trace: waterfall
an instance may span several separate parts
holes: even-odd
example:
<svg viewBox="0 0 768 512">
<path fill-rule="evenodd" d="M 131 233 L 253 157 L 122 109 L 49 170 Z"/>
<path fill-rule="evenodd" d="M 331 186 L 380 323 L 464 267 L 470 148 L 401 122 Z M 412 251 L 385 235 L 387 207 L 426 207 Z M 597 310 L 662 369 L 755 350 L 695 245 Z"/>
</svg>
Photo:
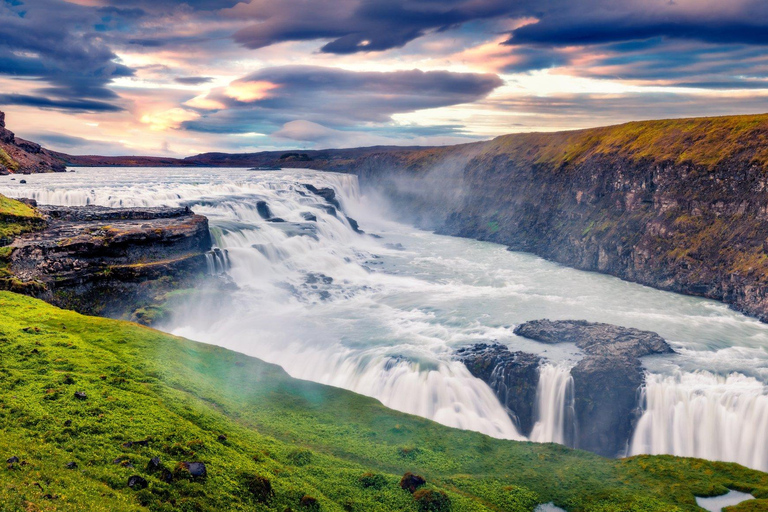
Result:
<svg viewBox="0 0 768 512">
<path fill-rule="evenodd" d="M 708 372 L 692 372 L 669 376 L 650 374 L 641 398 L 645 410 L 637 425 L 630 447 L 631 454 L 670 454 L 733 462 L 757 469 L 768 470 L 768 391 L 763 383 L 753 378 L 735 372 L 724 378 Z"/>
<path fill-rule="evenodd" d="M 207 266 L 208 274 L 213 276 L 225 274 L 230 269 L 230 264 L 227 252 L 215 246 L 212 250 L 205 254 Z"/>
<path fill-rule="evenodd" d="M 573 380 L 570 373 L 571 367 L 568 365 L 545 363 L 540 368 L 539 382 L 537 388 L 535 413 L 536 421 L 529 437 L 532 442 L 552 442 L 572 446 L 575 438 L 575 423 L 573 387 Z"/>
<path fill-rule="evenodd" d="M 459 428 L 475 430 L 499 438 L 522 439 L 493 390 L 452 358 L 456 348 L 494 339 L 514 350 L 541 354 L 555 362 L 542 365 L 536 393 L 531 440 L 572 445 L 576 436 L 570 368 L 556 361 L 575 360 L 575 353 L 564 344 L 543 346 L 514 336 L 511 325 L 542 316 L 586 318 L 656 330 L 691 348 L 670 357 L 668 365 L 732 373 L 724 378 L 710 372 L 650 374 L 641 398 L 644 411 L 630 444 L 630 453 L 667 453 L 736 461 L 753 468 L 768 469 L 768 397 L 763 381 L 768 381 L 768 327 L 713 302 L 664 292 L 559 266 L 488 243 L 435 235 L 393 222 L 370 198 L 361 195 L 356 176 L 303 170 L 252 172 L 242 169 L 80 169 L 75 173 L 25 176 L 26 185 L 0 176 L 0 193 L 12 197 L 29 197 L 43 204 L 82 206 L 90 204 L 115 207 L 186 206 L 209 218 L 215 248 L 207 257 L 209 274 L 226 274 L 233 285 L 224 293 L 197 294 L 180 305 L 163 329 L 198 341 L 220 345 L 282 366 L 290 375 L 347 389 L 376 398 L 389 407 Z M 306 186 L 334 189 L 340 209 Z M 267 203 L 271 217 L 265 219 L 257 204 Z M 348 217 L 355 219 L 367 234 L 356 233 Z"/>
</svg>

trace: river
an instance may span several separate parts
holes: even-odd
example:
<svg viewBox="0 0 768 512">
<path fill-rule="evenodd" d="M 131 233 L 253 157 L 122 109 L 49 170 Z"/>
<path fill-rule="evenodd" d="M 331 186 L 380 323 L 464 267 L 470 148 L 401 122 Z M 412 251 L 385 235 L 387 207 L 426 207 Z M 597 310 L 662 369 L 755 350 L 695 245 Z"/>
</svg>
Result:
<svg viewBox="0 0 768 512">
<path fill-rule="evenodd" d="M 195 212 L 209 217 L 212 235 L 228 259 L 227 275 L 238 287 L 230 293 L 206 294 L 180 308 L 161 329 L 199 341 L 219 345 L 281 365 L 293 376 L 341 387 L 377 398 L 388 407 L 429 418 L 450 426 L 482 432 L 500 438 L 523 439 L 490 389 L 451 357 L 457 347 L 494 340 L 516 350 L 539 353 L 550 361 L 540 374 L 538 420 L 531 440 L 561 442 L 568 370 L 582 355 L 569 345 L 544 345 L 513 335 L 515 325 L 531 319 L 584 319 L 652 330 L 666 338 L 678 354 L 645 358 L 648 380 L 641 399 L 644 410 L 627 453 L 666 453 L 737 462 L 768 471 L 768 326 L 713 301 L 656 290 L 608 276 L 571 269 L 496 244 L 437 235 L 391 220 L 397 217 L 382 200 L 362 194 L 355 176 L 305 170 L 249 171 L 244 169 L 90 168 L 72 173 L 0 177 L 0 192 L 10 197 L 32 197 L 42 204 L 125 206 L 189 205 Z M 305 184 L 334 189 L 343 211 L 333 212 L 324 199 L 308 191 Z M 272 214 L 286 222 L 268 222 L 257 212 L 258 201 L 265 201 Z M 365 234 L 356 233 L 345 215 L 356 220 Z"/>
</svg>

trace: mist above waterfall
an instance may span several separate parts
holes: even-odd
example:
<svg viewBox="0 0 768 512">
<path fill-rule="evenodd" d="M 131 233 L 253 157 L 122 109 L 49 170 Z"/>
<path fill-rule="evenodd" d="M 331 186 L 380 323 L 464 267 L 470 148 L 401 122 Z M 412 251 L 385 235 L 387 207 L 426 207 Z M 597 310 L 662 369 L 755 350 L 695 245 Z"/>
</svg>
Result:
<svg viewBox="0 0 768 512">
<path fill-rule="evenodd" d="M 674 345 L 680 355 L 655 357 L 646 361 L 650 374 L 642 405 L 645 409 L 631 444 L 631 453 L 670 453 L 733 460 L 766 470 L 765 442 L 768 326 L 734 312 L 719 303 L 650 289 L 606 276 L 566 268 L 493 244 L 436 235 L 393 221 L 393 205 L 384 205 L 368 191 L 362 195 L 355 176 L 308 171 L 252 172 L 240 169 L 81 169 L 72 174 L 28 177 L 26 186 L 0 177 L 0 193 L 15 197 L 32 197 L 43 203 L 78 205 L 135 206 L 186 205 L 209 218 L 218 250 L 209 260 L 210 271 L 232 281 L 230 293 L 203 294 L 179 308 L 163 329 L 200 341 L 221 345 L 280 365 L 294 376 L 350 389 L 379 399 L 389 407 L 430 418 L 450 426 L 480 431 L 495 437 L 521 439 L 509 415 L 488 386 L 470 374 L 453 356 L 455 348 L 493 340 L 517 350 L 539 354 L 549 362 L 541 369 L 532 440 L 567 443 L 574 427 L 568 408 L 572 406 L 569 368 L 581 358 L 580 350 L 568 345 L 545 345 L 513 335 L 514 325 L 534 318 L 581 318 L 657 331 Z M 339 208 L 306 187 L 333 189 Z M 269 219 L 259 212 L 259 201 L 269 206 Z M 354 231 L 353 219 L 366 234 Z"/>
</svg>

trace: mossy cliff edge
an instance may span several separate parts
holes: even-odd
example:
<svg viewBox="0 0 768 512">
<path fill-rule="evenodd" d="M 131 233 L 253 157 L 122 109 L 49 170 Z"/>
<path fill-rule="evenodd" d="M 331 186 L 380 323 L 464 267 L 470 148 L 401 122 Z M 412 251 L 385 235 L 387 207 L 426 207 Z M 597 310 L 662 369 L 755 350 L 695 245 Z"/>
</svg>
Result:
<svg viewBox="0 0 768 512">
<path fill-rule="evenodd" d="M 427 420 L 388 410 L 375 400 L 340 389 L 293 379 L 278 367 L 241 354 L 167 335 L 135 324 L 85 316 L 55 308 L 37 299 L 0 291 L 0 426 L 0 451 L 7 464 L 0 472 L 0 510 L 119 511 L 125 510 L 428 511 L 531 511 L 537 504 L 552 501 L 570 511 L 697 511 L 694 495 L 722 495 L 728 488 L 749 491 L 759 498 L 731 510 L 768 505 L 768 475 L 733 464 L 663 456 L 613 460 L 551 444 L 510 442 L 445 427 Z M 407 471 L 422 476 L 426 484 L 413 476 L 400 481 Z"/>
<path fill-rule="evenodd" d="M 128 208 L 116 209 L 93 206 L 77 207 L 44 206 L 36 207 L 0 196 L 0 288 L 41 298 L 53 304 L 85 313 L 136 320 L 148 324 L 163 319 L 166 303 L 179 298 L 179 291 L 213 279 L 208 275 L 207 258 L 212 245 L 206 217 L 196 215 L 187 208 Z"/>
<path fill-rule="evenodd" d="M 421 224 L 444 233 L 499 243 L 577 268 L 602 272 L 658 288 L 721 300 L 746 313 L 768 322 L 768 115 L 757 115 L 628 123 L 624 125 L 571 132 L 507 135 L 484 143 L 401 152 L 381 152 L 349 163 L 348 170 L 359 174 L 363 186 L 383 192 Z"/>
</svg>

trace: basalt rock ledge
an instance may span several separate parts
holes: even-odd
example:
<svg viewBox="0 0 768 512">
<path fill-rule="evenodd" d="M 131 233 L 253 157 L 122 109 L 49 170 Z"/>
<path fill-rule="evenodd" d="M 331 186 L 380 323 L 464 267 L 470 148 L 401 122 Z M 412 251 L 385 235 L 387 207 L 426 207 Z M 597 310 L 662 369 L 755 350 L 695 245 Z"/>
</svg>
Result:
<svg viewBox="0 0 768 512">
<path fill-rule="evenodd" d="M 17 237 L 11 245 L 8 270 L 14 278 L 5 281 L 13 290 L 41 298 L 55 305 L 83 313 L 120 318 L 129 318 L 144 323 L 152 323 L 160 310 L 158 306 L 170 292 L 191 286 L 206 275 L 212 245 L 207 218 L 195 214 L 187 208 L 128 208 L 41 206 L 36 208 L 45 223 L 45 228 Z"/>
</svg>

